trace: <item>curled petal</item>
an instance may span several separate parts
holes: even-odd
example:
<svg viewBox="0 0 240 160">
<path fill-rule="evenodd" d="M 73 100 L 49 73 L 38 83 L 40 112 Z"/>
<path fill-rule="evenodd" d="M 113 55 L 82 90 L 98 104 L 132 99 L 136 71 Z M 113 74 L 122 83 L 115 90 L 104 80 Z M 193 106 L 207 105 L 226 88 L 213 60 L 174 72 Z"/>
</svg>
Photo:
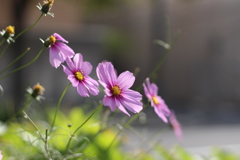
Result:
<svg viewBox="0 0 240 160">
<path fill-rule="evenodd" d="M 61 36 L 57 33 L 54 33 L 53 36 L 57 38 L 55 39 L 63 42 L 66 43 L 68 43 L 68 41 L 66 40 Z"/>
</svg>

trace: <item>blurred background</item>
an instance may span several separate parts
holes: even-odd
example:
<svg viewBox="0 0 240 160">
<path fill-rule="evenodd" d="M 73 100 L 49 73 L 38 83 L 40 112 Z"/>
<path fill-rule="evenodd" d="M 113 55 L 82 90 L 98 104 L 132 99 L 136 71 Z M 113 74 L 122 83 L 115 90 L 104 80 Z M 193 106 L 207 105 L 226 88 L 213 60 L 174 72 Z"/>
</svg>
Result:
<svg viewBox="0 0 240 160">
<path fill-rule="evenodd" d="M 93 66 L 92 78 L 96 78 L 95 69 L 98 63 L 107 60 L 112 62 L 119 73 L 128 70 L 132 72 L 139 71 L 133 89 L 141 85 L 163 56 L 165 49 L 161 46 L 153 43 L 154 40 L 168 41 L 167 36 L 169 32 L 172 41 L 180 32 L 178 39 L 154 79 L 159 87 L 159 93 L 166 102 L 170 108 L 174 110 L 183 127 L 184 132 L 191 137 L 189 129 L 201 136 L 206 128 L 196 130 L 190 127 L 210 125 L 210 131 L 213 126 L 231 126 L 227 129 L 215 130 L 210 133 L 223 133 L 218 139 L 225 139 L 226 143 L 238 143 L 235 136 L 239 133 L 238 125 L 240 121 L 239 115 L 240 111 L 240 72 L 238 68 L 240 60 L 239 52 L 240 48 L 240 23 L 239 19 L 240 11 L 240 0 L 130 0 L 81 0 L 56 0 L 51 11 L 55 14 L 54 19 L 50 16 L 43 17 L 37 25 L 21 37 L 11 46 L 0 60 L 0 68 L 4 68 L 12 60 L 24 51 L 28 47 L 32 48 L 25 57 L 13 67 L 16 68 L 31 61 L 42 47 L 39 38 L 45 39 L 50 35 L 56 32 L 69 41 L 69 46 L 77 53 L 82 53 L 85 61 L 90 61 Z M 55 69 L 49 64 L 49 52 L 46 48 L 39 59 L 32 65 L 2 80 L 0 84 L 4 89 L 4 95 L 0 97 L 0 105 L 19 107 L 23 101 L 26 87 L 34 85 L 38 82 L 46 88 L 45 96 L 48 102 L 56 104 L 63 90 L 69 82 L 61 68 Z M 1 0 L 0 11 L 0 28 L 4 29 L 7 25 L 14 25 L 17 33 L 34 23 L 41 14 L 36 6 L 41 0 Z M 78 95 L 75 88 L 71 87 L 62 102 L 70 106 L 82 102 L 83 98 Z M 153 109 L 146 110 L 149 115 L 147 124 L 156 127 L 162 123 L 155 114 Z M 198 138 L 185 138 L 191 143 Z M 0 119 L 6 118 L 3 110 Z M 227 141 L 225 135 L 232 139 Z M 229 133 L 234 133 L 229 137 Z"/>
</svg>

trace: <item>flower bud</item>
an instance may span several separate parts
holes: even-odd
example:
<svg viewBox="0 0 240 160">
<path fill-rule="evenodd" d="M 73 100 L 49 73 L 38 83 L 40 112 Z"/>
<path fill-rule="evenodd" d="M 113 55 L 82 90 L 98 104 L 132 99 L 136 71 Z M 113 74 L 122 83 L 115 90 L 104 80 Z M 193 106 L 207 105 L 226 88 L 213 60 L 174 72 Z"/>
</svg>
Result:
<svg viewBox="0 0 240 160">
<path fill-rule="evenodd" d="M 45 88 L 43 88 L 38 82 L 34 87 L 33 85 L 33 91 L 31 95 L 32 95 L 32 97 L 36 98 L 37 96 L 42 95 L 43 95 L 44 90 L 45 92 Z"/>
</svg>

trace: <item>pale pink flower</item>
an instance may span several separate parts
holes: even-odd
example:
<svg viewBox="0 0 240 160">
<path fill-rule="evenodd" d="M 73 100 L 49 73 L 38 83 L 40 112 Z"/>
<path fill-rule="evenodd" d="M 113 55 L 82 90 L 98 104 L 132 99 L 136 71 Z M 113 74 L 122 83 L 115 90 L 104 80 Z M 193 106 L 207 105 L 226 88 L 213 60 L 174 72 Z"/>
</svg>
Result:
<svg viewBox="0 0 240 160">
<path fill-rule="evenodd" d="M 98 82 L 90 77 L 88 76 L 91 72 L 92 70 L 92 66 L 89 62 L 83 61 L 83 58 L 81 54 L 79 53 L 74 55 L 73 61 L 69 58 L 66 59 L 66 64 L 67 62 L 68 67 L 67 67 L 63 65 L 63 70 L 72 84 L 72 86 L 77 88 L 77 90 L 78 94 L 84 97 L 89 97 L 88 91 L 93 95 L 97 95 L 99 92 L 98 86 L 99 86 Z"/>
<path fill-rule="evenodd" d="M 182 132 L 181 125 L 177 119 L 176 118 L 174 111 L 171 111 L 171 112 L 169 116 L 170 125 L 172 126 L 176 136 L 179 140 L 182 139 Z"/>
<path fill-rule="evenodd" d="M 1 152 L 3 151 L 0 151 L 0 160 L 2 160 L 3 156 Z"/>
<path fill-rule="evenodd" d="M 167 118 L 165 117 L 169 116 L 170 112 L 170 111 L 167 105 L 166 105 L 164 100 L 159 96 L 158 95 L 158 88 L 156 84 L 152 83 L 151 84 L 149 78 L 146 79 L 146 84 L 143 84 L 144 90 L 146 96 L 151 102 L 151 106 L 155 108 L 154 109 L 157 115 L 166 123 L 168 122 Z"/>
<path fill-rule="evenodd" d="M 50 47 L 49 57 L 51 65 L 56 68 L 58 68 L 62 62 L 63 63 L 66 59 L 67 57 L 71 58 L 73 57 L 75 53 L 74 52 L 66 43 L 69 43 L 65 39 L 58 34 L 56 33 L 54 33 L 54 34 L 47 38 L 44 42 L 44 46 L 48 48 Z"/>
<path fill-rule="evenodd" d="M 113 112 L 116 108 L 116 105 L 123 112 L 129 116 L 131 115 L 125 110 L 127 109 L 132 112 L 134 113 L 138 113 L 142 110 L 143 106 L 141 102 L 142 96 L 139 92 L 129 89 L 133 84 L 135 80 L 134 76 L 131 72 L 127 71 L 126 71 L 122 73 L 117 77 L 116 73 L 113 66 L 111 62 L 103 62 L 98 65 L 97 70 L 97 75 L 99 79 L 99 83 L 106 89 L 104 90 L 106 94 L 103 100 L 103 104 L 107 107 L 108 105 Z"/>
</svg>

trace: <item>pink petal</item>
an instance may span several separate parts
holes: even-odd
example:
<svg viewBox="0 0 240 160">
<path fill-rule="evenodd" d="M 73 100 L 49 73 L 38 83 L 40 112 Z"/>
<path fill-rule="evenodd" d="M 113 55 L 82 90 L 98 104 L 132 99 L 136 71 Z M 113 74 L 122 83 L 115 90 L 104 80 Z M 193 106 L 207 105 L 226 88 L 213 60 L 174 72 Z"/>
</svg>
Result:
<svg viewBox="0 0 240 160">
<path fill-rule="evenodd" d="M 49 60 L 50 58 L 50 63 L 53 67 L 58 68 L 63 61 L 64 63 L 64 60 L 61 55 L 59 50 L 53 46 L 51 48 L 50 46 L 50 51 L 49 58 L 50 56 Z"/>
<path fill-rule="evenodd" d="M 152 96 L 149 91 L 146 85 L 144 84 L 143 84 L 145 96 L 149 99 L 153 98 L 152 97 Z"/>
<path fill-rule="evenodd" d="M 82 56 L 80 53 L 79 53 L 75 54 L 75 55 L 73 59 L 75 65 L 77 69 L 82 70 L 83 57 Z"/>
<path fill-rule="evenodd" d="M 99 92 L 98 85 L 97 81 L 94 80 L 90 77 L 86 77 L 85 80 L 84 85 L 85 83 L 85 87 L 86 85 L 89 91 L 92 95 L 98 95 Z"/>
<path fill-rule="evenodd" d="M 114 70 L 113 65 L 109 62 L 103 62 L 105 63 L 100 63 L 97 68 L 97 75 L 100 80 L 106 84 L 108 85 L 106 86 L 111 86 L 111 88 L 114 84 L 115 86 L 116 78 L 116 74 Z"/>
<path fill-rule="evenodd" d="M 121 73 L 117 79 L 117 82 L 121 88 L 125 89 L 126 88 L 130 88 L 133 84 L 135 80 L 135 78 L 131 72 L 127 71 L 126 71 L 122 73 Z"/>
<path fill-rule="evenodd" d="M 162 111 L 163 110 L 159 107 L 154 107 L 154 109 L 157 115 L 166 123 L 168 122 L 167 118 L 166 117 Z"/>
<path fill-rule="evenodd" d="M 134 99 L 132 99 L 128 97 L 124 97 L 121 99 L 121 103 L 130 111 L 134 113 L 139 113 L 143 108 L 143 104 L 141 102 Z"/>
<path fill-rule="evenodd" d="M 150 88 L 151 90 L 151 94 L 153 95 L 157 95 L 158 93 L 158 88 L 156 84 L 152 83 L 150 87 L 152 88 Z"/>
<path fill-rule="evenodd" d="M 123 90 L 121 94 L 123 97 L 127 97 L 140 101 L 142 98 L 142 96 L 139 92 L 131 90 L 132 89 L 126 89 L 128 90 Z"/>
<path fill-rule="evenodd" d="M 107 96 L 105 96 L 103 100 L 104 107 L 105 106 L 109 106 L 111 110 L 111 111 L 115 111 L 116 107 L 116 103 L 115 98 Z"/>
<path fill-rule="evenodd" d="M 72 73 L 72 74 L 76 74 L 72 72 L 76 72 L 76 68 L 74 64 L 70 58 L 68 57 L 67 56 L 66 61 L 67 65 L 70 71 L 71 69 Z"/>
<path fill-rule="evenodd" d="M 79 83 L 78 87 L 77 85 L 77 90 L 78 94 L 82 96 L 83 97 L 89 97 L 88 91 L 87 90 L 85 86 L 81 83 Z"/>
<path fill-rule="evenodd" d="M 81 68 L 83 72 L 84 75 L 89 75 L 91 73 L 92 69 L 92 65 L 88 62 L 83 62 L 82 64 L 82 68 Z"/>
<path fill-rule="evenodd" d="M 75 75 L 69 75 L 68 78 L 70 82 L 71 82 L 73 87 L 77 87 L 79 84 L 80 83 L 79 80 L 76 79 Z"/>
<path fill-rule="evenodd" d="M 116 100 L 117 105 L 118 107 L 121 111 L 129 116 L 130 116 L 130 115 L 123 106 L 120 101 Z"/>
<path fill-rule="evenodd" d="M 65 44 L 61 42 L 57 42 L 53 45 L 56 47 L 61 51 L 62 56 L 64 59 L 65 61 L 66 57 L 72 58 L 73 57 L 75 53 L 74 52 L 70 47 Z"/>
<path fill-rule="evenodd" d="M 62 65 L 63 69 L 63 70 L 67 76 L 70 75 L 72 75 L 73 74 L 71 70 L 69 70 L 66 66 Z"/>
<path fill-rule="evenodd" d="M 61 36 L 57 33 L 54 33 L 53 35 L 56 39 L 57 40 L 62 41 L 66 43 L 68 43 L 68 41 L 67 41 Z"/>
</svg>

